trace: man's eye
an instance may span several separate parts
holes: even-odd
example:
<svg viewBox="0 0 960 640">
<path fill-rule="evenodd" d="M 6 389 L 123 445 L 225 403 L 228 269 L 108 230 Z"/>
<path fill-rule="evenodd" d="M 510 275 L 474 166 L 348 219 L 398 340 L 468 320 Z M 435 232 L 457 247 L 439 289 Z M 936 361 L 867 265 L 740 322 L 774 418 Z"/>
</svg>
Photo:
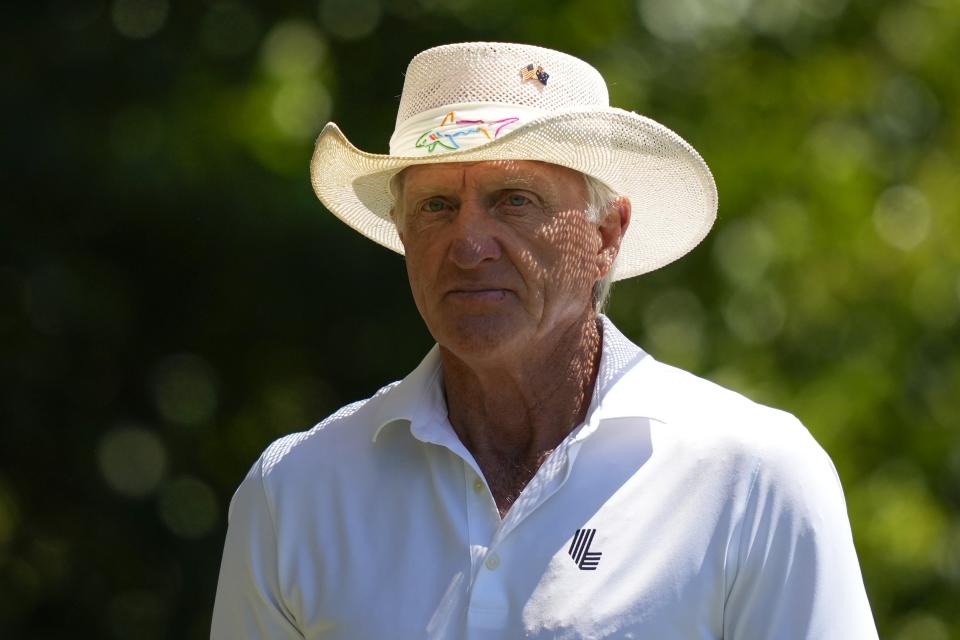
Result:
<svg viewBox="0 0 960 640">
<path fill-rule="evenodd" d="M 436 198 L 428 200 L 422 205 L 422 210 L 426 212 L 435 213 L 440 212 L 447 208 L 447 204 L 444 200 Z"/>
<path fill-rule="evenodd" d="M 529 203 L 530 199 L 520 194 L 509 194 L 505 199 L 506 204 L 513 207 L 520 207 L 525 205 Z"/>
</svg>

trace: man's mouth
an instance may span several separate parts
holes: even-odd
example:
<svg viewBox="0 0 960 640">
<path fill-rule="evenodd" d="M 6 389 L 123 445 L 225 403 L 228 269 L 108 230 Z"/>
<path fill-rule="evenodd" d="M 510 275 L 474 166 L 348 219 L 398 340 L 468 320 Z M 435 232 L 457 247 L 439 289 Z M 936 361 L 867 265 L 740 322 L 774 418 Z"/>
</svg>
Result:
<svg viewBox="0 0 960 640">
<path fill-rule="evenodd" d="M 450 290 L 447 295 L 452 298 L 467 301 L 497 301 L 505 298 L 508 290 L 503 288 L 491 288 L 471 287 L 469 288 L 460 288 Z"/>
</svg>

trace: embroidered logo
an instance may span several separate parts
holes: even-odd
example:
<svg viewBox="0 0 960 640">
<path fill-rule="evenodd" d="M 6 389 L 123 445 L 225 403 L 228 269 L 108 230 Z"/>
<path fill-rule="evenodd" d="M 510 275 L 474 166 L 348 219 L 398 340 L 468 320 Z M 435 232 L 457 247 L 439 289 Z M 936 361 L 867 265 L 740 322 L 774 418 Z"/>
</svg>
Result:
<svg viewBox="0 0 960 640">
<path fill-rule="evenodd" d="M 596 533 L 596 529 L 578 529 L 573 537 L 568 553 L 580 570 L 595 570 L 599 563 L 602 552 L 591 552 L 590 547 Z"/>
<path fill-rule="evenodd" d="M 468 119 L 457 118 L 454 112 L 449 112 L 442 120 L 439 126 L 427 130 L 415 141 L 415 148 L 425 147 L 430 154 L 439 146 L 448 150 L 459 150 L 461 146 L 456 139 L 463 136 L 472 137 L 484 136 L 488 142 L 498 137 L 503 129 L 519 121 L 519 117 L 514 116 L 502 118 L 496 120 Z"/>
</svg>

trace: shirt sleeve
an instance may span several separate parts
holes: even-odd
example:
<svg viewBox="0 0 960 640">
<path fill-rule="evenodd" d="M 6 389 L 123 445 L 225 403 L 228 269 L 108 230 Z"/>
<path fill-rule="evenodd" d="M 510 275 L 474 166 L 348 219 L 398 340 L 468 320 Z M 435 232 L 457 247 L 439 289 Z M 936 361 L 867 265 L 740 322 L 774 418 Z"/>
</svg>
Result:
<svg viewBox="0 0 960 640">
<path fill-rule="evenodd" d="M 784 432 L 762 446 L 741 527 L 735 570 L 724 610 L 724 637 L 728 640 L 764 639 L 803 640 L 844 638 L 849 640 L 876 639 L 877 633 L 865 590 L 854 546 L 844 498 L 838 475 L 829 457 L 797 420 L 793 419 Z"/>
<path fill-rule="evenodd" d="M 231 499 L 228 514 L 228 524 L 212 619 L 211 640 L 298 639 L 305 637 L 298 629 L 293 616 L 284 603 L 280 590 L 275 526 L 264 487 L 262 471 L 263 456 L 251 469 Z"/>
</svg>

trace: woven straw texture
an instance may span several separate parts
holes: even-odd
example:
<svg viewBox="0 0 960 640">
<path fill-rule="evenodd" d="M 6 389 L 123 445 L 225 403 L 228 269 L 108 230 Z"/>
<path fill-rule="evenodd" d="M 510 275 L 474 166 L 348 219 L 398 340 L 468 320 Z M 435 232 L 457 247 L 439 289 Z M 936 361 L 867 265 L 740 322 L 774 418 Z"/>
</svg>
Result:
<svg viewBox="0 0 960 640">
<path fill-rule="evenodd" d="M 564 53 L 533 46 L 507 43 L 462 43 L 429 49 L 417 55 L 408 66 L 397 117 L 397 125 L 422 112 L 444 106 L 465 103 L 489 103 L 512 104 L 552 111 L 568 108 L 595 106 L 602 107 L 609 106 L 607 87 L 600 73 L 584 61 Z M 520 81 L 519 70 L 527 64 L 541 66 L 550 74 L 547 85 Z"/>
<path fill-rule="evenodd" d="M 320 200 L 341 220 L 369 238 L 399 253 L 404 251 L 389 214 L 393 202 L 387 185 L 394 174 L 412 164 L 497 160 L 538 160 L 566 166 L 596 177 L 632 201 L 632 220 L 622 244 L 612 278 L 619 280 L 651 271 L 682 257 L 704 238 L 716 217 L 717 200 L 714 179 L 703 160 L 692 147 L 665 126 L 637 114 L 607 106 L 607 90 L 598 72 L 584 62 L 565 54 L 531 46 L 490 43 L 467 43 L 430 49 L 416 57 L 408 70 L 398 117 L 398 124 L 424 110 L 467 102 L 492 102 L 536 107 L 548 112 L 489 142 L 470 148 L 427 156 L 413 157 L 370 154 L 354 148 L 336 125 L 330 122 L 319 136 L 311 165 L 312 184 Z M 538 88 L 519 79 L 519 69 L 530 63 L 541 65 L 551 74 L 547 86 Z"/>
</svg>

